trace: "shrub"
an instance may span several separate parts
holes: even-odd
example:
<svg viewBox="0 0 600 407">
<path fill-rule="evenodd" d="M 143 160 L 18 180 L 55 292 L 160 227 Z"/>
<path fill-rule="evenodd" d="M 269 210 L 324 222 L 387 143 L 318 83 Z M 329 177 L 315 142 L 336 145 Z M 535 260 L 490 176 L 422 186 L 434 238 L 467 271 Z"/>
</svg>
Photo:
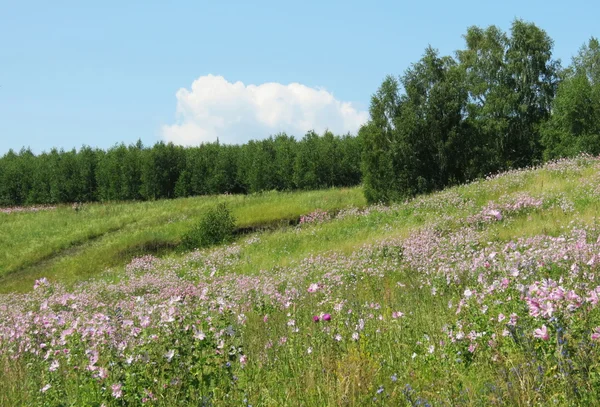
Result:
<svg viewBox="0 0 600 407">
<path fill-rule="evenodd" d="M 182 243 L 185 248 L 190 249 L 202 248 L 229 242 L 232 240 L 235 229 L 235 219 L 226 203 L 219 203 L 216 207 L 209 209 L 195 226 L 184 235 Z"/>
</svg>

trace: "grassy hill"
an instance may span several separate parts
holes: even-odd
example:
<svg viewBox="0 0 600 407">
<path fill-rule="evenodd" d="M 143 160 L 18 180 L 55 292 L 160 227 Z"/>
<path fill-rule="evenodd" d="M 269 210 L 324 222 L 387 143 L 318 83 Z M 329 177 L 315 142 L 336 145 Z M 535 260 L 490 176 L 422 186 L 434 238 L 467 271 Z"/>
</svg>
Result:
<svg viewBox="0 0 600 407">
<path fill-rule="evenodd" d="M 24 288 L 29 279 L 48 273 L 49 279 L 37 280 L 33 292 L 0 295 L 0 405 L 157 405 L 251 406 L 480 405 L 597 405 L 600 401 L 600 310 L 598 306 L 600 291 L 600 159 L 584 157 L 551 163 L 539 169 L 515 171 L 388 207 L 378 206 L 356 209 L 364 205 L 358 189 L 300 194 L 271 194 L 255 197 L 228 197 L 241 226 L 260 225 L 321 210 L 336 212 L 296 226 L 246 234 L 231 245 L 187 253 L 162 251 L 163 256 L 144 255 L 124 265 L 132 255 L 145 253 L 140 242 L 167 241 L 173 245 L 203 206 L 213 204 L 216 198 L 135 204 L 89 206 L 77 214 L 71 208 L 2 217 L 3 242 L 14 245 L 3 250 L 4 287 Z M 112 270 L 100 273 L 102 266 L 112 266 Z M 28 239 L 38 245 L 30 251 Z M 117 254 L 134 247 L 127 256 Z"/>
<path fill-rule="evenodd" d="M 95 204 L 87 204 L 77 211 L 71 206 L 61 206 L 55 209 L 30 212 L 0 213 L 0 292 L 29 290 L 36 278 L 45 277 L 66 283 L 78 281 L 94 275 L 109 267 L 122 266 L 136 256 L 148 253 L 163 254 L 173 251 L 179 243 L 182 235 L 201 217 L 205 209 L 223 200 L 229 204 L 240 228 L 248 229 L 275 226 L 281 222 L 297 221 L 300 216 L 320 208 L 331 212 L 349 206 L 365 206 L 365 201 L 359 188 L 307 192 L 279 193 L 273 192 L 247 196 L 240 195 L 199 197 L 151 202 Z"/>
</svg>

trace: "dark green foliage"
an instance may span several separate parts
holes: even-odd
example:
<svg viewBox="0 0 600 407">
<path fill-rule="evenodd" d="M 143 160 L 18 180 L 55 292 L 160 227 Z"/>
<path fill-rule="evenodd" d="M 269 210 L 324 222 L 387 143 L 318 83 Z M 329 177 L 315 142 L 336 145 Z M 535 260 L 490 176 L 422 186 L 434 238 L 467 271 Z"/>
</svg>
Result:
<svg viewBox="0 0 600 407">
<path fill-rule="evenodd" d="M 54 149 L 36 156 L 29 150 L 23 150 L 17 154 L 12 150 L 0 158 L 0 205 L 51 204 L 71 202 L 150 200 L 201 195 L 231 193 L 254 193 L 271 190 L 288 191 L 296 189 L 313 189 L 337 186 L 353 186 L 360 183 L 360 145 L 357 138 L 347 135 L 340 138 L 327 131 L 322 137 L 310 131 L 300 142 L 284 134 L 258 141 L 252 141 L 244 145 L 222 145 L 217 142 L 186 148 L 160 142 L 151 147 L 144 147 L 141 142 L 128 146 L 121 144 L 104 151 L 84 146 L 81 150 L 61 151 Z"/>
<path fill-rule="evenodd" d="M 420 61 L 412 65 L 399 80 L 388 76 L 371 100 L 371 119 L 359 132 L 363 147 L 362 154 L 363 178 L 366 198 L 371 202 L 397 200 L 463 182 L 505 169 L 527 166 L 538 162 L 542 159 L 541 130 L 551 116 L 551 105 L 558 85 L 559 62 L 552 60 L 552 41 L 545 32 L 533 24 L 515 20 L 509 36 L 494 26 L 485 29 L 470 27 L 465 35 L 466 49 L 457 51 L 455 59 L 449 56 L 439 56 L 436 50 L 428 47 Z"/>
<path fill-rule="evenodd" d="M 593 154 L 600 154 L 600 43 L 596 38 L 592 38 L 587 45 L 583 46 L 576 57 L 574 57 L 572 65 L 565 71 L 553 104 L 553 113 L 550 120 L 542 129 L 542 141 L 545 147 L 544 158 L 549 159 L 573 156 L 582 152 Z"/>
<path fill-rule="evenodd" d="M 208 210 L 202 217 L 198 224 L 196 225 L 183 237 L 182 242 L 183 247 L 190 250 L 207 247 L 224 243 L 230 242 L 233 238 L 235 230 L 235 219 L 227 205 L 224 203 L 220 203 L 215 207 Z"/>
</svg>

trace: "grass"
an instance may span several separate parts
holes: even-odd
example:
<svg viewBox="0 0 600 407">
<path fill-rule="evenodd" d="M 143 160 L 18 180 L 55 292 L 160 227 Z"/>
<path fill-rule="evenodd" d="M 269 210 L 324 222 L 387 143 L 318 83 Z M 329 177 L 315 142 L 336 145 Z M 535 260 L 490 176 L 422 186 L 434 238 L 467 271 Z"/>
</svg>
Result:
<svg viewBox="0 0 600 407">
<path fill-rule="evenodd" d="M 80 211 L 76 212 L 69 206 L 62 206 L 55 210 L 26 213 L 0 214 L 0 227 L 3 232 L 0 236 L 0 292 L 23 291 L 32 286 L 34 280 L 43 276 L 66 283 L 84 280 L 108 268 L 124 265 L 134 257 L 149 252 L 156 254 L 165 254 L 177 247 L 183 234 L 200 218 L 204 209 L 213 206 L 218 200 L 229 203 L 240 228 L 264 227 L 282 221 L 296 220 L 301 216 L 320 208 L 331 211 L 350 206 L 365 206 L 365 201 L 359 188 L 304 192 L 283 193 L 271 192 L 248 196 L 235 196 L 203 197 L 147 202 L 88 204 Z"/>
<path fill-rule="evenodd" d="M 64 266 L 31 293 L 0 295 L 0 405 L 53 405 L 352 406 L 484 406 L 599 405 L 600 395 L 600 303 L 593 296 L 600 293 L 600 159 L 581 159 L 552 164 L 536 170 L 517 171 L 386 207 L 378 206 L 342 213 L 330 220 L 250 233 L 227 246 L 186 253 L 164 250 L 162 258 L 144 257 L 124 268 L 123 259 L 148 249 L 123 244 L 119 237 L 137 233 L 144 245 L 156 244 L 155 229 L 171 230 L 173 243 L 185 221 L 143 223 L 143 216 L 86 244 L 84 248 L 66 249 L 56 262 Z M 319 209 L 337 211 L 345 206 L 361 206 L 359 188 L 345 196 L 324 200 L 343 191 L 319 191 L 312 202 L 303 194 L 285 196 L 229 197 L 242 226 L 263 225 Z M 125 248 L 131 250 L 111 272 L 68 273 L 64 270 L 80 270 L 85 249 L 109 258 Z M 125 204 L 174 208 L 182 202 Z M 58 281 L 82 283 L 64 288 Z M 490 215 L 489 208 L 497 208 L 502 216 Z M 290 209 L 301 198 L 310 202 Z M 165 210 L 163 220 L 176 215 Z M 18 281 L 18 272 L 6 276 Z"/>
</svg>

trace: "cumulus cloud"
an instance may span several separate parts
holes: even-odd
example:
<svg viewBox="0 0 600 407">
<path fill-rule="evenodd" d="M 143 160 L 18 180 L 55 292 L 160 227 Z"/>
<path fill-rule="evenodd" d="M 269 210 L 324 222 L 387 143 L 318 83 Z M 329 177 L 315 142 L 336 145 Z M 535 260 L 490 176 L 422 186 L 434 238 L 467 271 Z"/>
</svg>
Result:
<svg viewBox="0 0 600 407">
<path fill-rule="evenodd" d="M 251 139 L 261 139 L 280 132 L 300 137 L 310 130 L 321 133 L 328 129 L 336 134 L 355 133 L 368 119 L 368 112 L 358 110 L 350 103 L 337 100 L 332 94 L 323 89 L 317 89 L 296 83 L 285 85 L 277 83 L 267 83 L 259 85 L 245 85 L 241 82 L 231 83 L 221 76 L 208 75 L 200 77 L 194 81 L 190 89 L 181 89 L 176 93 L 177 103 L 177 119 L 175 124 L 164 126 L 162 130 L 162 137 L 167 141 L 183 145 L 197 145 L 203 142 L 219 141 L 226 144 L 243 143 Z"/>
</svg>

